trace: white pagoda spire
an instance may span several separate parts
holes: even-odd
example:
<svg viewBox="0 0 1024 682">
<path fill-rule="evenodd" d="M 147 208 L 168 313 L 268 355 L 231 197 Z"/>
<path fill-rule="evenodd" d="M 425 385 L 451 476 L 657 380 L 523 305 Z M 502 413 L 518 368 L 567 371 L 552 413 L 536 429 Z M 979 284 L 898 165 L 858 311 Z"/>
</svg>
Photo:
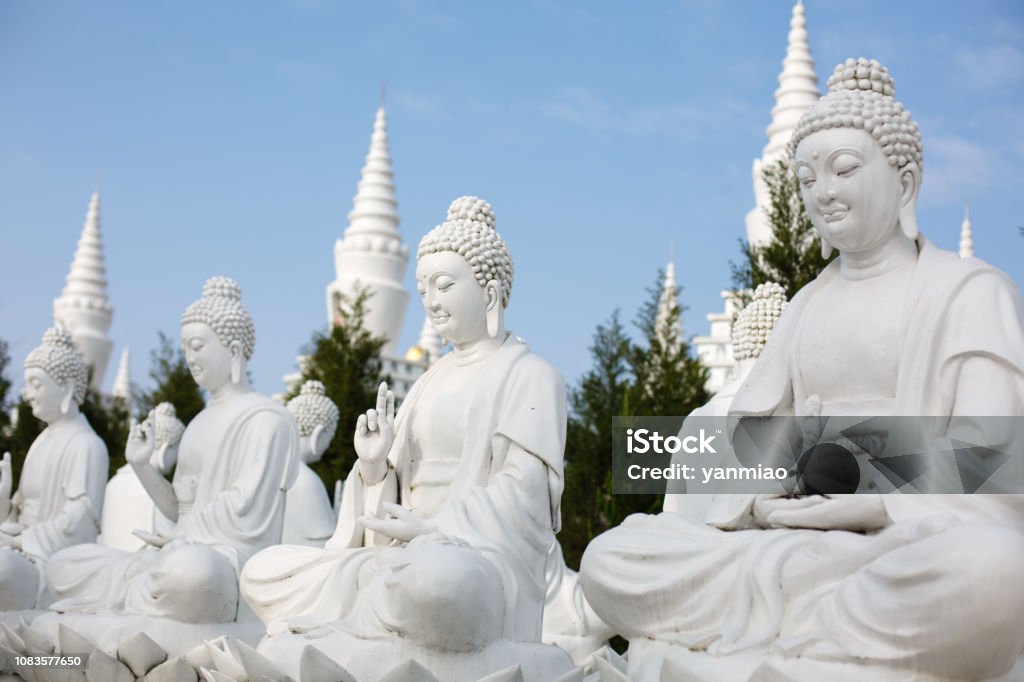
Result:
<svg viewBox="0 0 1024 682">
<path fill-rule="evenodd" d="M 419 340 L 417 344 L 425 353 L 428 366 L 440 359 L 443 354 L 443 347 L 444 343 L 442 338 L 436 331 L 428 318 L 425 318 L 421 329 Z"/>
<path fill-rule="evenodd" d="M 130 359 L 130 354 L 129 350 L 126 346 L 122 351 L 118 368 L 111 393 L 113 397 L 122 399 L 126 402 L 130 402 L 131 396 Z"/>
<path fill-rule="evenodd" d="M 676 319 L 675 340 L 669 338 L 667 327 L 673 306 L 678 306 L 678 290 L 676 279 L 674 260 L 670 254 L 670 259 L 666 267 L 664 280 L 656 317 L 656 327 L 655 332 L 663 346 L 678 345 L 684 337 L 680 319 Z"/>
<path fill-rule="evenodd" d="M 113 309 L 107 294 L 107 283 L 100 223 L 100 195 L 96 191 L 91 198 L 85 222 L 62 294 L 54 302 L 54 320 L 69 330 L 88 364 L 93 367 L 92 388 L 100 390 L 113 344 L 107 335 L 112 321 Z"/>
<path fill-rule="evenodd" d="M 774 95 L 776 103 L 772 110 L 772 119 L 767 129 L 768 141 L 763 150 L 762 158 L 754 161 L 753 175 L 756 206 L 747 214 L 746 221 L 747 240 L 752 244 L 765 244 L 771 239 L 771 230 L 765 219 L 764 211 L 768 204 L 768 193 L 761 176 L 763 170 L 784 157 L 793 132 L 802 114 L 820 98 L 820 92 L 809 45 L 803 1 L 797 0 L 792 10 L 787 48 L 782 70 L 778 78 L 779 86 Z"/>
<path fill-rule="evenodd" d="M 402 241 L 397 228 L 399 221 L 387 135 L 386 113 L 382 103 L 377 112 L 369 150 L 343 238 L 337 241 L 335 247 L 336 280 L 327 286 L 328 322 L 334 324 L 345 315 L 343 297 L 353 300 L 360 290 L 366 289 L 370 292 L 364 324 L 371 333 L 387 339 L 382 355 L 393 355 L 404 317 L 408 294 L 403 285 L 404 274 L 409 257 L 408 248 Z"/>
<path fill-rule="evenodd" d="M 969 207 L 965 201 L 964 210 L 964 218 L 961 226 L 961 230 L 959 246 L 959 254 L 961 258 L 967 258 L 974 257 L 974 247 L 973 242 L 972 227 L 969 216 Z"/>
</svg>

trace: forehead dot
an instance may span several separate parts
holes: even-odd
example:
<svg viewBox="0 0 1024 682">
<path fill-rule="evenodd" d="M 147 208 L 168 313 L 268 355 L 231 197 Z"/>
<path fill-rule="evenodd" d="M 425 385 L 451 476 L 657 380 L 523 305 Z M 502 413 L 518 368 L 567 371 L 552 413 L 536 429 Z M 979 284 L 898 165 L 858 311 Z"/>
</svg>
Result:
<svg viewBox="0 0 1024 682">
<path fill-rule="evenodd" d="M 816 150 L 815 149 L 812 153 L 812 159 L 813 159 L 817 160 L 819 156 L 819 152 Z"/>
</svg>

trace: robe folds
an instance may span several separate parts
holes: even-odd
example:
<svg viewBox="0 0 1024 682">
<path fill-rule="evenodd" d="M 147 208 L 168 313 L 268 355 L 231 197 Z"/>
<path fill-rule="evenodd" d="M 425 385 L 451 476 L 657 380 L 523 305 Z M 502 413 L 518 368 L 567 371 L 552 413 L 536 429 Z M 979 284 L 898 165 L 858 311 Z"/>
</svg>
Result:
<svg viewBox="0 0 1024 682">
<path fill-rule="evenodd" d="M 470 406 L 460 459 L 448 491 L 447 503 L 431 518 L 438 532 L 431 535 L 442 542 L 446 536 L 471 547 L 488 560 L 501 578 L 505 603 L 504 639 L 539 642 L 545 591 L 545 560 L 559 522 L 566 420 L 566 392 L 560 375 L 511 334 L 493 356 L 486 358 Z M 389 619 L 401 619 L 401 603 L 382 609 L 388 574 L 402 564 L 407 546 L 376 546 L 358 520 L 358 516 L 389 501 L 407 504 L 412 484 L 409 457 L 413 416 L 434 382 L 442 382 L 454 367 L 452 354 L 437 362 L 414 386 L 398 412 L 387 478 L 375 486 L 365 486 L 355 466 L 347 479 L 336 532 L 324 549 L 285 546 L 266 549 L 248 563 L 242 576 L 242 594 L 273 635 L 287 625 L 298 632 L 298 624 L 319 625 L 345 619 L 349 629 L 363 635 L 388 629 L 380 614 L 387 609 Z M 535 457 L 544 465 L 546 480 L 537 481 L 522 473 Z M 420 536 L 413 544 L 432 541 L 431 536 Z"/>
<path fill-rule="evenodd" d="M 280 542 L 283 522 L 286 490 L 293 484 L 297 469 L 297 430 L 292 416 L 281 406 L 264 396 L 251 392 L 235 398 L 228 405 L 214 445 L 204 444 L 203 451 L 214 453 L 203 460 L 192 507 L 180 516 L 167 545 L 160 549 L 148 547 L 137 552 L 126 552 L 96 544 L 81 545 L 57 554 L 47 570 L 47 581 L 55 597 L 63 601 L 54 604 L 54 610 L 105 613 L 127 612 L 157 615 L 145 594 L 152 572 L 160 569 L 162 559 L 170 549 L 187 543 L 207 546 L 225 559 L 238 575 L 246 560 L 261 549 Z M 187 430 L 181 445 L 181 460 L 188 456 L 189 436 Z"/>
<path fill-rule="evenodd" d="M 35 575 L 35 595 L 20 595 L 17 599 L 18 608 L 29 608 L 34 605 L 45 606 L 45 581 L 42 573 L 49 558 L 58 551 L 78 544 L 95 541 L 103 508 L 104 488 L 108 467 L 108 453 L 105 445 L 92 429 L 83 415 L 79 414 L 73 420 L 48 426 L 35 440 L 29 450 L 23 467 L 19 489 L 13 494 L 11 519 L 25 526 L 20 535 L 22 546 L 20 553 L 10 549 L 2 550 L 13 553 L 5 558 L 11 570 L 0 575 L 0 593 L 12 594 L 23 590 L 16 584 L 7 584 L 7 580 L 16 581 L 19 576 Z M 15 562 L 25 566 L 14 567 Z"/>
<path fill-rule="evenodd" d="M 593 541 L 582 559 L 581 576 L 585 594 L 597 613 L 624 637 L 647 637 L 719 656 L 756 652 L 850 662 L 869 661 L 961 679 L 984 679 L 1007 673 L 1024 647 L 1024 583 L 1024 496 L 892 494 L 880 496 L 891 523 L 879 532 L 864 534 L 836 530 L 758 529 L 751 520 L 751 495 L 715 495 L 702 520 L 671 511 L 655 516 L 635 515 Z M 920 236 L 918 258 L 904 310 L 895 398 L 890 416 L 951 416 L 957 407 L 957 385 L 971 358 L 987 358 L 1010 377 L 1011 392 L 1002 398 L 1013 413 L 1024 416 L 1024 307 L 1018 287 L 1003 273 L 979 261 L 937 249 Z M 728 412 L 730 416 L 799 415 L 806 396 L 795 355 L 808 304 L 824 284 L 840 275 L 836 261 L 792 299 Z M 665 508 L 683 512 L 693 505 L 671 498 Z M 937 429 L 921 437 L 941 441 L 950 434 Z M 922 423 L 945 427 L 953 422 L 940 419 Z"/>
</svg>

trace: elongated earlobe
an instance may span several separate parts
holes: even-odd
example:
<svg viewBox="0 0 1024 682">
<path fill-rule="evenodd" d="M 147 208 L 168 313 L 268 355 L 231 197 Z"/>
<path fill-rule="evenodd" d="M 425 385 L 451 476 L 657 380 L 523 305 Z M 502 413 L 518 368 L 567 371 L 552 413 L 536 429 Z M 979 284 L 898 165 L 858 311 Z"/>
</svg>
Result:
<svg viewBox="0 0 1024 682">
<path fill-rule="evenodd" d="M 908 239 L 915 240 L 918 236 L 919 232 L 916 220 L 916 197 L 919 185 L 920 172 L 915 163 L 910 163 L 902 172 L 900 178 L 902 190 L 901 203 L 898 217 L 901 231 Z"/>
<path fill-rule="evenodd" d="M 62 398 L 60 406 L 60 411 L 62 415 L 67 415 L 69 412 L 74 393 L 73 385 L 65 388 L 65 392 Z"/>
<path fill-rule="evenodd" d="M 237 340 L 231 342 L 229 348 L 232 354 L 231 365 L 231 374 L 230 376 L 232 384 L 237 385 L 241 382 L 242 364 L 242 355 L 241 344 Z"/>
<path fill-rule="evenodd" d="M 500 284 L 493 280 L 487 284 L 488 305 L 486 313 L 486 326 L 489 338 L 496 338 L 500 332 L 501 300 L 501 295 Z"/>
<path fill-rule="evenodd" d="M 820 236 L 821 244 L 821 254 L 823 259 L 827 259 L 830 258 L 834 250 L 831 244 L 824 238 Z"/>
</svg>

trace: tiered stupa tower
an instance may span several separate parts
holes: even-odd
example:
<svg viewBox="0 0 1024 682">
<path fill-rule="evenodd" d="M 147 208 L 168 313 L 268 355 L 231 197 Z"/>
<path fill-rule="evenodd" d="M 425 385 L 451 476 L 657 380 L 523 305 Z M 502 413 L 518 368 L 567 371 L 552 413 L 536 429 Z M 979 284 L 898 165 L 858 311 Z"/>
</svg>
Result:
<svg viewBox="0 0 1024 682">
<path fill-rule="evenodd" d="M 111 394 L 114 398 L 119 398 L 130 404 L 132 391 L 130 371 L 130 353 L 127 347 L 122 350 L 119 365 L 112 389 Z"/>
<path fill-rule="evenodd" d="M 113 309 L 107 294 L 107 283 L 100 223 L 100 198 L 98 191 L 92 195 L 84 225 L 62 294 L 54 302 L 54 321 L 69 330 L 85 360 L 93 369 L 92 388 L 100 391 L 113 344 L 107 334 L 112 321 Z"/>
<path fill-rule="evenodd" d="M 767 129 L 768 141 L 760 158 L 753 162 L 753 180 L 756 205 L 746 216 L 746 228 L 747 240 L 752 244 L 762 245 L 771 240 L 771 229 L 765 218 L 765 210 L 770 204 L 767 189 L 762 178 L 762 172 L 785 156 L 787 147 L 797 123 L 805 111 L 819 99 L 820 92 L 808 41 L 805 12 L 802 0 L 798 0 L 792 11 L 786 55 L 783 61 L 783 68 L 778 78 L 779 86 L 774 95 L 776 103 L 772 110 L 772 120 Z"/>
<path fill-rule="evenodd" d="M 674 305 L 678 305 L 678 287 L 676 281 L 676 274 L 674 260 L 671 256 L 666 268 L 655 324 L 656 326 L 655 332 L 664 346 L 671 344 L 677 347 L 681 344 L 683 337 L 683 331 L 681 323 L 681 315 L 676 321 L 676 332 L 674 340 L 668 337 L 667 325 Z"/>
<path fill-rule="evenodd" d="M 961 226 L 961 230 L 959 246 L 959 254 L 961 258 L 969 258 L 974 257 L 974 248 L 971 222 L 970 222 L 968 205 L 965 202 L 964 209 L 964 217 Z"/>
<path fill-rule="evenodd" d="M 409 296 L 402 283 L 410 252 L 396 229 L 399 223 L 387 134 L 386 112 L 382 104 L 377 112 L 369 150 L 343 238 L 336 242 L 334 254 L 335 258 L 336 279 L 327 286 L 327 308 L 329 324 L 334 324 L 346 314 L 342 297 L 352 300 L 364 289 L 370 293 L 365 324 L 368 331 L 387 340 L 382 350 L 382 356 L 394 356 Z"/>
</svg>

